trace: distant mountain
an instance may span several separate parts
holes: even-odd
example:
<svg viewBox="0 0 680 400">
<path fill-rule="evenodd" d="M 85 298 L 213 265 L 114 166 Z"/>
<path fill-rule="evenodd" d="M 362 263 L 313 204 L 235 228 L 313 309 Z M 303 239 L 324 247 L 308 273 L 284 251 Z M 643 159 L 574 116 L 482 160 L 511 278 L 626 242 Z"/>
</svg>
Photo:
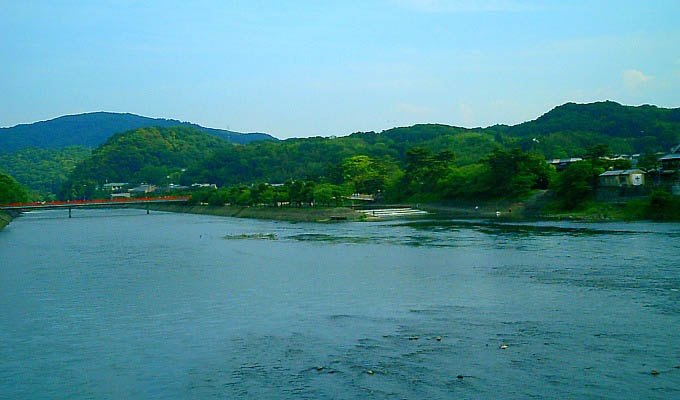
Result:
<svg viewBox="0 0 680 400">
<path fill-rule="evenodd" d="M 191 123 L 170 119 L 150 118 L 128 113 L 93 112 L 89 113 L 64 116 L 49 120 L 27 124 L 22 124 L 8 128 L 0 128 L 0 154 L 8 153 L 25 148 L 62 148 L 75 145 L 93 148 L 102 144 L 114 134 L 138 128 L 184 126 L 191 127 L 233 143 L 246 144 L 254 141 L 269 140 L 279 140 L 269 135 L 262 133 L 240 133 L 224 130 L 204 127 Z"/>
</svg>

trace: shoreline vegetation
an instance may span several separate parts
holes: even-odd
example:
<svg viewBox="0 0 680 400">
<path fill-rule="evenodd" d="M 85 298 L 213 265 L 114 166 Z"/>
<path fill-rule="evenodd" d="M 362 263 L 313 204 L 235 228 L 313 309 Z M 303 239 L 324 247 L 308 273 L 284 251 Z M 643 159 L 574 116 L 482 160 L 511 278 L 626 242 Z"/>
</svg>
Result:
<svg viewBox="0 0 680 400">
<path fill-rule="evenodd" d="M 655 219 L 642 216 L 639 212 L 630 212 L 641 207 L 638 203 L 634 208 L 627 204 L 592 203 L 583 210 L 568 212 L 550 212 L 552 196 L 540 193 L 524 201 L 498 200 L 479 202 L 465 202 L 438 204 L 433 203 L 413 204 L 377 204 L 363 207 L 360 209 L 413 208 L 429 212 L 425 218 L 444 218 L 479 219 L 505 221 L 556 221 L 565 220 L 583 222 L 614 222 L 655 221 Z M 295 207 L 190 205 L 168 204 L 154 204 L 149 206 L 150 210 L 179 213 L 272 220 L 294 222 L 376 221 L 398 218 L 413 218 L 413 216 L 401 217 L 377 217 L 367 216 L 360 212 L 358 208 L 344 207 Z M 416 218 L 424 218 L 421 214 Z"/>
<path fill-rule="evenodd" d="M 362 214 L 352 208 L 346 207 L 292 207 L 238 206 L 183 205 L 173 204 L 153 204 L 148 206 L 150 210 L 170 212 L 243 218 L 262 219 L 295 222 L 329 222 L 335 220 L 341 220 L 352 221 L 361 219 Z"/>
<path fill-rule="evenodd" d="M 629 107 L 609 102 L 583 105 L 568 104 L 554 109 L 536 120 L 513 127 L 496 126 L 477 131 L 435 124 L 416 125 L 377 132 L 360 132 L 342 137 L 293 139 L 236 145 L 188 126 L 140 128 L 115 134 L 79 163 L 67 155 L 55 155 L 47 165 L 56 167 L 68 158 L 68 173 L 33 177 L 34 188 L 45 189 L 45 182 L 51 182 L 49 196 L 64 200 L 89 200 L 119 197 L 146 197 L 150 193 L 189 196 L 188 206 L 170 206 L 169 211 L 292 221 L 370 220 L 419 214 L 401 209 L 391 212 L 385 208 L 412 207 L 433 213 L 435 217 L 507 220 L 561 220 L 611 221 L 626 220 L 680 221 L 680 199 L 674 185 L 680 185 L 680 164 L 674 163 L 680 138 L 672 115 L 680 110 Z M 0 173 L 0 204 L 39 199 L 41 194 L 29 191 L 10 176 Z M 24 180 L 41 157 L 36 156 L 13 170 Z M 635 164 L 637 182 L 620 181 L 620 175 Z M 362 213 L 352 209 L 357 205 L 382 212 Z M 637 137 L 644 126 L 655 136 Z M 12 164 L 28 155 L 23 153 L 13 158 Z M 630 130 L 632 120 L 639 122 L 635 130 Z M 660 157 L 666 147 L 672 154 Z"/>
<path fill-rule="evenodd" d="M 567 212 L 554 208 L 554 194 L 544 191 L 539 191 L 523 201 L 500 199 L 475 202 L 468 201 L 440 203 L 427 203 L 373 204 L 355 208 L 347 206 L 327 207 L 320 206 L 290 207 L 252 206 L 224 205 L 225 206 L 181 204 L 149 204 L 148 210 L 178 213 L 294 222 L 314 222 L 318 223 L 360 221 L 378 221 L 391 219 L 428 218 L 480 219 L 502 221 L 559 221 L 564 220 L 580 222 L 610 222 L 659 221 L 677 222 L 677 217 L 658 219 L 643 215 L 642 210 L 650 206 L 639 200 L 626 204 L 591 202 L 584 209 Z M 380 217 L 366 216 L 360 209 L 412 208 L 429 212 L 427 216 Z M 10 224 L 19 213 L 7 212 L 0 212 L 0 230 Z M 134 208 L 147 208 L 139 206 L 130 206 Z"/>
<path fill-rule="evenodd" d="M 0 230 L 1 230 L 8 225 L 13 220 L 13 216 L 10 214 L 4 212 L 0 212 Z"/>
</svg>

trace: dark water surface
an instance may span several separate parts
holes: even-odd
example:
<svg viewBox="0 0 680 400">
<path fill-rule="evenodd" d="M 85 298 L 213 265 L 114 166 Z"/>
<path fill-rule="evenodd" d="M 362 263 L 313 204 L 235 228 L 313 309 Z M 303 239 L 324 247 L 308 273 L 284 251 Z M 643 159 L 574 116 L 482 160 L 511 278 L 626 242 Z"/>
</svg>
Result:
<svg viewBox="0 0 680 400">
<path fill-rule="evenodd" d="M 572 223 L 500 224 L 458 221 L 397 221 L 378 223 L 300 224 L 154 212 L 147 216 L 142 210 L 76 210 L 70 221 L 63 210 L 23 215 L 0 233 L 0 398 L 41 399 L 369 398 L 420 399 L 457 398 L 557 398 L 680 399 L 680 225 L 643 223 L 576 224 Z"/>
</svg>

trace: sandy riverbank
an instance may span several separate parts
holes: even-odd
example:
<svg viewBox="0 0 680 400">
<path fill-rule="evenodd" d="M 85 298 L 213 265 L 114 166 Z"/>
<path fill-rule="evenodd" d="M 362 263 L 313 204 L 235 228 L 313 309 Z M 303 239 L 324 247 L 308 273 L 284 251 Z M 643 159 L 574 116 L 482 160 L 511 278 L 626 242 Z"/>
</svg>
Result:
<svg viewBox="0 0 680 400">
<path fill-rule="evenodd" d="M 149 207 L 152 210 L 173 212 L 211 215 L 244 218 L 266 219 L 296 222 L 327 222 L 335 219 L 344 220 L 360 220 L 361 214 L 351 208 L 339 207 L 304 207 L 300 208 L 290 207 L 252 207 L 230 206 L 209 206 L 166 204 L 154 204 Z"/>
</svg>

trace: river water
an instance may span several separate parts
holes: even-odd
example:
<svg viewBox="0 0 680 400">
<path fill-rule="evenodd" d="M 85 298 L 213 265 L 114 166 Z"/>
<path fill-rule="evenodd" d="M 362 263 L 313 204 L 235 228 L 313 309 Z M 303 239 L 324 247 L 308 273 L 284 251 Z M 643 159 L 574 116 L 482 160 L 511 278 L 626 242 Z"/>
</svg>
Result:
<svg viewBox="0 0 680 400">
<path fill-rule="evenodd" d="M 362 398 L 389 399 L 488 398 L 568 398 L 659 399 L 680 398 L 680 225 L 644 223 L 579 224 L 575 223 L 502 224 L 445 220 L 395 221 L 372 223 L 300 224 L 119 209 L 115 210 L 75 210 L 71 220 L 64 211 L 35 212 L 21 216 L 0 233 L 0 398 L 49 399 Z"/>
</svg>

